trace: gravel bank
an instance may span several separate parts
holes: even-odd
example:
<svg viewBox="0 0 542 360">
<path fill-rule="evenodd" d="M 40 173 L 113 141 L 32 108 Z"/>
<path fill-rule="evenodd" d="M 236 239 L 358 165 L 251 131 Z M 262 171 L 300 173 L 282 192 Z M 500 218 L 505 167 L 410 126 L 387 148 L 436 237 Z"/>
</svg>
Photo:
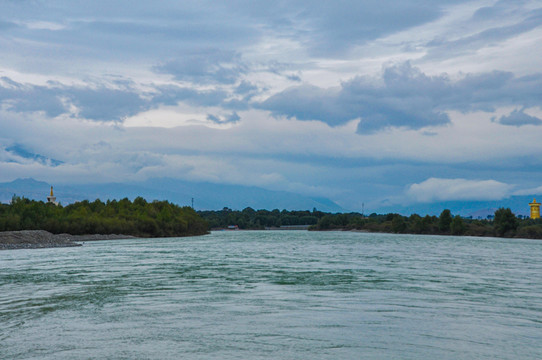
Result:
<svg viewBox="0 0 542 360">
<path fill-rule="evenodd" d="M 108 235 L 95 234 L 93 235 L 81 235 L 59 234 L 56 235 L 43 230 L 25 230 L 23 231 L 16 231 L 0 232 L 0 250 L 17 249 L 47 248 L 56 247 L 66 247 L 81 246 L 81 244 L 76 241 L 87 241 L 108 240 L 133 238 L 132 236 L 112 234 Z"/>
</svg>

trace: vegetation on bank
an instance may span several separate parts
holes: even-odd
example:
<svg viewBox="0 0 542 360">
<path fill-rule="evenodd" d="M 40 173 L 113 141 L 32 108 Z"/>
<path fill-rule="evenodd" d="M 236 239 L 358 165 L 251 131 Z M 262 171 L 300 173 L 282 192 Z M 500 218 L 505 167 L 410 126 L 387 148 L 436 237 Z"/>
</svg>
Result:
<svg viewBox="0 0 542 360">
<path fill-rule="evenodd" d="M 133 202 L 126 198 L 121 200 L 109 200 L 105 203 L 99 200 L 91 202 L 87 200 L 68 205 L 64 207 L 14 196 L 10 204 L 0 204 L 0 231 L 35 230 L 45 230 L 55 234 L 66 233 L 74 235 L 97 234 L 121 234 L 142 237 L 161 237 L 203 235 L 208 232 L 209 225 L 191 207 L 181 207 L 165 201 L 158 201 L 148 202 L 141 197 L 136 198 Z"/>
<path fill-rule="evenodd" d="M 423 217 L 413 214 L 407 217 L 397 214 L 390 214 L 382 215 L 372 214 L 368 217 L 363 217 L 358 214 L 329 214 L 320 219 L 313 229 L 318 230 L 344 229 L 355 230 L 362 230 L 374 232 L 450 235 L 481 236 L 512 237 L 542 239 L 542 220 L 522 219 L 515 216 L 509 208 L 500 208 L 495 213 L 494 220 L 465 219 L 457 215 L 453 216 L 449 210 L 443 210 L 439 217 L 427 215 Z"/>
<path fill-rule="evenodd" d="M 542 220 L 522 219 L 515 216 L 509 208 L 502 208 L 497 210 L 493 220 L 466 219 L 452 213 L 446 209 L 438 216 L 422 216 L 415 214 L 408 216 L 393 213 L 381 215 L 374 213 L 368 216 L 357 213 L 334 214 L 317 211 L 302 211 L 256 210 L 249 208 L 239 211 L 224 208 L 218 211 L 202 211 L 198 212 L 209 224 L 211 228 L 226 228 L 231 225 L 236 225 L 241 229 L 252 229 L 256 230 L 283 226 L 300 225 L 311 225 L 310 230 L 356 230 L 372 232 L 422 234 L 481 236 L 512 237 L 542 239 Z"/>
<path fill-rule="evenodd" d="M 523 219 L 515 216 L 509 208 L 502 208 L 496 211 L 493 220 L 466 219 L 445 210 L 438 216 L 422 216 L 415 214 L 408 216 L 393 213 L 381 215 L 374 213 L 368 216 L 357 213 L 341 213 L 335 214 L 318 211 L 256 210 L 249 208 L 239 211 L 226 208 L 218 211 L 195 211 L 189 207 L 181 207 L 165 201 L 148 202 L 140 196 L 132 202 L 126 198 L 121 200 L 109 200 L 105 203 L 99 200 L 78 202 L 64 207 L 14 196 L 10 204 L 0 204 L 0 231 L 35 230 L 45 230 L 55 234 L 67 233 L 74 235 L 101 234 L 121 234 L 142 237 L 160 237 L 202 235 L 207 233 L 209 229 L 224 228 L 235 225 L 242 229 L 261 230 L 267 228 L 278 228 L 282 226 L 310 225 L 310 230 L 356 230 L 372 232 L 450 235 L 513 237 L 542 239 L 542 220 Z"/>
<path fill-rule="evenodd" d="M 312 212 L 308 211 L 290 211 L 284 210 L 280 211 L 277 209 L 271 211 L 267 210 L 255 210 L 249 207 L 241 211 L 230 209 L 226 207 L 222 210 L 214 211 L 198 211 L 199 215 L 208 222 L 211 229 L 226 228 L 231 225 L 237 225 L 240 229 L 261 230 L 268 228 L 273 228 L 282 226 L 303 225 L 316 225 L 319 219 L 326 215 L 326 213 L 318 211 L 315 208 Z"/>
</svg>

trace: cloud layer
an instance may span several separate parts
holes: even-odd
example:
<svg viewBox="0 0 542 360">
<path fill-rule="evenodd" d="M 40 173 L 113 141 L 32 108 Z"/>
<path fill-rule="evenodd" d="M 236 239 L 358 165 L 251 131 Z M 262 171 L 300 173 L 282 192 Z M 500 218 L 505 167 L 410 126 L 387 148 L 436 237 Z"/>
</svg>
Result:
<svg viewBox="0 0 542 360">
<path fill-rule="evenodd" d="M 493 180 L 478 180 L 456 179 L 430 178 L 420 183 L 410 185 L 407 191 L 407 195 L 416 201 L 430 203 L 430 202 L 445 201 L 477 200 L 481 201 L 486 200 L 500 200 L 509 196 L 512 186 L 504 183 Z"/>
<path fill-rule="evenodd" d="M 123 182 L 167 176 L 186 180 L 259 186 L 272 190 L 288 190 L 306 195 L 330 197 L 344 207 L 358 211 L 362 204 L 377 210 L 387 204 L 493 200 L 540 187 L 541 170 L 542 76 L 538 60 L 542 57 L 542 4 L 538 1 L 402 1 L 281 1 L 264 3 L 248 1 L 161 1 L 152 5 L 142 1 L 90 2 L 54 0 L 50 1 L 3 1 L 0 9 L 0 181 L 10 181 L 18 177 L 33 177 L 51 182 Z"/>
<path fill-rule="evenodd" d="M 312 86 L 301 86 L 290 88 L 272 96 L 263 102 L 261 107 L 274 113 L 303 120 L 317 120 L 325 122 L 332 126 L 340 125 L 355 119 L 361 119 L 358 131 L 364 133 L 391 127 L 404 127 L 413 129 L 450 124 L 450 119 L 445 111 L 454 110 L 464 112 L 482 111 L 493 112 L 498 108 L 507 106 L 530 107 L 540 105 L 540 99 L 536 89 L 542 88 L 542 73 L 518 78 L 511 73 L 499 71 L 477 74 L 467 74 L 454 82 L 445 74 L 429 76 L 407 63 L 383 69 L 382 83 L 376 83 L 365 77 L 357 77 L 341 84 L 340 88 L 323 89 Z M 500 118 L 499 123 L 507 125 L 539 124 L 538 119 L 516 111 L 512 115 Z"/>
</svg>

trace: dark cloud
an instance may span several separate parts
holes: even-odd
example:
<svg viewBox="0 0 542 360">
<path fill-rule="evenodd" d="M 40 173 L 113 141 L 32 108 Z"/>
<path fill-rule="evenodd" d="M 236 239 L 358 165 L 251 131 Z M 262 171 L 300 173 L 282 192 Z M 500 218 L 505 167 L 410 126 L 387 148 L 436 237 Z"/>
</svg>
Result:
<svg viewBox="0 0 542 360">
<path fill-rule="evenodd" d="M 357 117 L 353 112 L 355 104 L 350 108 L 342 107 L 342 92 L 331 89 L 324 89 L 310 85 L 304 85 L 300 86 L 292 87 L 272 96 L 259 105 L 263 109 L 270 110 L 275 115 L 284 115 L 290 117 L 295 117 L 300 120 L 319 120 L 327 123 L 332 126 L 340 125 Z"/>
<path fill-rule="evenodd" d="M 437 4 L 430 0 L 397 1 L 393 0 L 341 0 L 330 2 L 325 0 L 256 2 L 245 0 L 223 2 L 209 1 L 160 1 L 151 5 L 125 0 L 114 1 L 70 2 L 52 1 L 13 2 L 0 8 L 7 20 L 20 22 L 41 21 L 62 24 L 61 28 L 51 31 L 44 29 L 33 29 L 22 26 L 17 31 L 17 38 L 44 46 L 25 46 L 27 53 L 37 57 L 44 55 L 70 58 L 132 61 L 142 59 L 156 61 L 162 59 L 162 63 L 157 67 L 157 71 L 170 73 L 180 79 L 191 79 L 190 69 L 195 70 L 194 79 L 210 80 L 207 75 L 215 73 L 221 83 L 232 83 L 240 70 L 238 62 L 232 62 L 234 68 L 215 62 L 212 53 L 210 61 L 205 55 L 192 54 L 193 49 L 210 48 L 237 54 L 247 48 L 269 38 L 292 39 L 308 50 L 311 55 L 330 57 L 339 57 L 352 48 L 382 37 L 436 20 L 445 13 L 445 6 L 467 0 L 441 0 Z M 14 23 L 3 21 L 10 26 Z M 49 52 L 54 47 L 54 55 Z M 294 74 L 292 80 L 297 81 Z"/>
<path fill-rule="evenodd" d="M 425 1 L 401 1 L 385 0 L 347 1 L 343 0 L 334 2 L 324 1 L 314 1 L 308 7 L 306 2 L 301 2 L 304 9 L 300 11 L 297 19 L 299 23 L 308 22 L 309 31 L 303 35 L 303 39 L 314 55 L 325 55 L 340 54 L 353 46 L 358 46 L 375 39 L 435 20 L 442 15 L 441 8 L 441 3 L 437 4 Z"/>
<path fill-rule="evenodd" d="M 263 65 L 265 71 L 281 76 L 291 81 L 297 82 L 301 82 L 300 72 L 299 71 L 299 67 L 302 67 L 304 65 L 297 64 L 295 65 L 277 61 L 269 61 Z M 297 70 L 297 73 L 293 73 L 293 72 Z"/>
<path fill-rule="evenodd" d="M 120 80 L 113 81 L 119 87 L 111 88 L 104 85 L 93 87 L 68 86 L 55 82 L 50 82 L 45 86 L 28 85 L 16 82 L 3 76 L 0 80 L 0 102 L 7 106 L 11 111 L 20 112 L 28 112 L 43 111 L 49 118 L 69 113 L 72 105 L 76 106 L 78 110 L 78 116 L 94 121 L 121 121 L 125 118 L 146 110 L 163 105 L 175 106 L 181 102 L 195 106 L 224 106 L 232 109 L 241 108 L 247 108 L 246 99 L 235 106 L 230 103 L 224 103 L 230 93 L 222 90 L 201 90 L 173 85 L 155 87 L 153 93 L 143 94 L 134 88 L 134 84 L 130 81 Z M 249 92 L 254 91 L 249 85 L 245 84 L 245 90 Z"/>
<path fill-rule="evenodd" d="M 0 101 L 9 109 L 16 112 L 27 112 L 42 111 L 52 118 L 70 112 L 73 104 L 78 110 L 78 116 L 95 121 L 121 121 L 125 118 L 162 105 L 175 106 L 180 103 L 201 107 L 222 107 L 233 112 L 255 107 L 271 111 L 274 115 L 292 117 L 302 120 L 317 120 L 335 126 L 360 118 L 359 133 L 369 133 L 391 127 L 403 127 L 415 129 L 446 124 L 450 121 L 445 111 L 454 110 L 463 112 L 476 111 L 492 111 L 501 106 L 513 106 L 524 108 L 539 106 L 539 90 L 542 85 L 542 73 L 516 78 L 512 73 L 497 71 L 479 74 L 469 74 L 454 82 L 445 74 L 429 76 L 407 63 L 385 68 L 379 83 L 364 77 L 357 77 L 342 83 L 340 87 L 325 89 L 306 84 L 290 88 L 272 96 L 260 103 L 253 104 L 250 99 L 261 91 L 256 85 L 244 81 L 230 91 L 218 89 L 202 90 L 175 85 L 155 86 L 153 92 L 142 94 L 132 82 L 117 79 L 113 88 L 104 85 L 91 87 L 69 86 L 50 81 L 46 86 L 29 85 L 16 82 L 6 77 L 0 78 Z M 521 112 L 500 119 L 499 123 L 520 125 L 538 122 Z M 212 116 L 208 119 L 219 122 L 235 122 L 239 119 Z M 240 95 L 242 99 L 234 99 L 231 95 Z"/>
<path fill-rule="evenodd" d="M 84 2 L 75 1 L 68 3 L 52 1 L 13 2 L 8 5 L 0 0 L 0 17 L 11 20 L 0 23 L 0 45 L 3 50 L 2 66 L 20 71 L 45 74 L 69 72 L 75 68 L 87 72 L 93 67 L 89 63 L 105 64 L 120 63 L 127 68 L 131 66 L 151 66 L 158 63 L 159 72 L 170 73 L 176 78 L 205 84 L 216 83 L 229 84 L 237 82 L 238 74 L 244 72 L 242 63 L 221 62 L 208 64 L 204 52 L 200 51 L 200 57 L 195 56 L 194 49 L 215 49 L 222 53 L 234 52 L 257 43 L 261 36 L 261 31 L 244 15 L 235 12 L 234 8 L 224 11 L 213 3 L 163 1 L 152 5 L 120 0 L 114 4 L 102 1 Z M 198 70 L 197 65 L 200 60 L 202 65 Z M 197 70 L 192 77 L 190 72 Z"/>
<path fill-rule="evenodd" d="M 288 75 L 286 76 L 289 80 L 297 82 L 301 82 L 301 77 L 299 75 L 291 74 L 293 75 Z"/>
<path fill-rule="evenodd" d="M 242 52 L 249 48 L 252 55 L 259 47 L 283 40 L 300 44 L 301 50 L 310 55 L 345 58 L 344 54 L 350 49 L 382 37 L 434 21 L 448 12 L 448 7 L 465 1 L 449 0 L 414 0 L 398 2 L 394 0 L 340 0 L 333 2 L 322 0 L 281 0 L 273 2 L 255 2 L 247 0 L 234 0 L 226 2 L 165 0 L 153 5 L 121 0 L 113 4 L 99 0 L 90 3 L 75 0 L 68 5 L 62 1 L 52 1 L 11 2 L 0 7 L 4 20 L 0 20 L 0 28 L 17 26 L 13 43 L 38 45 L 10 45 L 28 47 L 8 49 L 5 53 L 24 54 L 25 61 L 12 60 L 13 69 L 27 66 L 34 73 L 40 73 L 42 64 L 30 59 L 43 59 L 52 67 L 64 65 L 63 60 L 107 61 L 122 58 L 128 67 L 134 67 L 133 61 L 154 65 L 153 70 L 179 81 L 179 85 L 159 86 L 144 94 L 134 84 L 121 80 L 101 86 L 77 87 L 51 83 L 46 86 L 0 83 L 0 101 L 12 111 L 42 111 L 52 117 L 69 112 L 71 104 L 79 108 L 79 116 L 98 121 L 121 121 L 125 117 L 162 105 L 175 105 L 181 102 L 196 106 L 220 106 L 229 112 L 251 108 L 254 97 L 265 90 L 245 80 L 253 70 L 270 72 L 301 83 L 300 71 L 318 65 L 318 59 L 301 58 L 303 65 L 283 63 L 270 57 L 255 65 Z M 502 72 L 468 75 L 458 81 L 452 81 L 445 75 L 429 76 L 408 65 L 386 68 L 380 85 L 361 77 L 356 77 L 331 90 L 303 84 L 286 90 L 257 105 L 278 115 L 293 116 L 303 120 L 319 120 L 335 126 L 354 119 L 361 119 L 360 131 L 369 132 L 388 127 L 418 128 L 449 123 L 446 110 L 492 110 L 503 104 L 525 107 L 540 105 L 533 95 L 539 93 L 540 74 L 517 79 L 512 73 Z M 542 11 L 525 2 L 496 1 L 492 6 L 479 9 L 466 23 L 483 22 L 486 30 L 450 41 L 446 39 L 431 42 L 429 52 L 445 56 L 475 49 L 531 30 L 542 24 Z M 52 30 L 31 26 L 41 22 L 50 23 Z M 205 85 L 207 90 L 199 90 L 197 85 Z"/>
<path fill-rule="evenodd" d="M 244 80 L 235 88 L 234 92 L 237 94 L 242 95 L 253 95 L 259 92 L 259 90 L 258 86 L 250 82 Z"/>
<path fill-rule="evenodd" d="M 226 84 L 232 84 L 236 82 L 240 75 L 246 72 L 247 68 L 242 62 L 240 55 L 232 51 L 226 51 L 215 49 L 208 49 L 183 55 L 179 58 L 154 67 L 157 72 L 173 75 L 176 80 L 193 82 L 203 84 L 219 83 Z"/>
<path fill-rule="evenodd" d="M 107 88 L 89 89 L 86 88 L 82 89 L 71 89 L 66 94 L 79 109 L 79 115 L 84 118 L 96 121 L 118 121 L 135 114 L 148 107 L 147 102 L 141 98 L 138 94 L 132 91 L 111 89 Z"/>
<path fill-rule="evenodd" d="M 492 119 L 492 120 L 497 122 L 503 125 L 515 126 L 519 127 L 525 125 L 542 125 L 542 119 L 526 114 L 523 110 L 517 110 L 517 109 L 507 116 L 501 116 L 498 120 Z"/>
<path fill-rule="evenodd" d="M 3 76 L 0 80 L 0 101 L 7 105 L 10 110 L 17 112 L 27 112 L 42 111 L 50 117 L 55 117 L 65 113 L 69 113 L 72 104 L 78 108 L 80 117 L 96 121 L 120 121 L 124 118 L 135 114 L 142 110 L 146 103 L 133 89 L 111 89 L 103 86 L 98 88 L 66 86 L 50 81 L 49 86 L 23 85 Z"/>
<path fill-rule="evenodd" d="M 441 0 L 437 3 L 429 0 L 400 1 L 388 0 L 364 0 L 360 1 L 342 0 L 333 1 L 319 0 L 308 1 L 298 0 L 263 2 L 240 1 L 229 2 L 229 11 L 247 13 L 265 29 L 280 36 L 295 39 L 304 45 L 310 51 L 312 55 L 330 57 L 339 56 L 353 47 L 358 46 L 382 37 L 436 20 L 445 13 L 443 9 L 447 4 L 455 4 L 466 1 Z"/>
<path fill-rule="evenodd" d="M 459 110 L 464 112 L 480 110 L 489 112 L 493 111 L 500 106 L 509 106 L 532 107 L 540 105 L 540 89 L 542 85 L 542 74 L 536 74 L 519 77 L 515 77 L 513 73 L 500 71 L 493 71 L 493 72 L 477 74 L 470 74 L 461 80 L 451 84 L 450 88 L 451 92 L 449 96 L 443 99 L 446 108 Z"/>
<path fill-rule="evenodd" d="M 542 78 L 540 74 L 516 78 L 512 73 L 498 71 L 481 74 L 471 74 L 458 81 L 453 81 L 445 74 L 429 76 L 407 63 L 384 69 L 382 84 L 376 84 L 366 78 L 358 77 L 343 83 L 340 88 L 324 89 L 306 85 L 290 88 L 269 98 L 258 106 L 275 114 L 296 118 L 302 120 L 320 120 L 334 127 L 355 119 L 361 119 L 358 130 L 361 133 L 368 133 L 390 127 L 403 127 L 417 129 L 429 126 L 443 125 L 450 121 L 445 111 L 454 110 L 465 112 L 478 110 L 493 111 L 498 107 L 514 105 L 528 107 L 539 105 L 539 90 L 542 86 Z"/>
<path fill-rule="evenodd" d="M 6 77 L 0 78 L 0 101 L 8 106 L 9 109 L 18 112 L 27 112 L 42 111 L 51 117 L 55 117 L 67 111 L 66 107 L 58 93 L 58 89 L 50 88 L 42 86 L 35 86 L 22 84 L 14 81 Z"/>
<path fill-rule="evenodd" d="M 371 132 L 388 127 L 402 127 L 419 128 L 431 125 L 441 125 L 449 122 L 448 116 L 440 110 L 436 97 L 438 93 L 447 90 L 442 88 L 443 79 L 436 77 L 428 77 L 407 64 L 402 66 L 387 69 L 384 73 L 384 86 L 376 85 L 365 78 L 358 77 L 344 83 L 337 89 L 323 89 L 306 85 L 288 89 L 283 92 L 273 96 L 261 104 L 262 108 L 270 110 L 277 115 L 284 115 L 297 118 L 301 120 L 320 120 L 332 126 L 336 126 L 355 119 L 361 118 L 360 132 Z"/>
<path fill-rule="evenodd" d="M 260 92 L 258 87 L 248 82 L 242 82 L 231 91 L 223 90 L 219 88 L 215 88 L 208 90 L 200 90 L 190 87 L 175 85 L 163 85 L 155 87 L 156 92 L 149 101 L 149 107 L 156 107 L 162 104 L 170 106 L 175 106 L 182 103 L 200 107 L 213 107 L 220 106 L 226 109 L 233 110 L 245 110 L 251 107 L 250 100 L 252 97 Z M 241 95 L 242 99 L 229 99 L 233 95 Z"/>
<path fill-rule="evenodd" d="M 235 112 L 232 113 L 224 116 L 208 114 L 207 116 L 207 120 L 211 121 L 218 124 L 236 123 L 240 120 L 240 116 Z"/>
<path fill-rule="evenodd" d="M 196 106 L 217 106 L 223 103 L 223 101 L 227 98 L 228 94 L 227 92 L 219 89 L 209 90 L 198 90 L 191 88 L 174 85 L 168 85 L 166 86 L 160 86 L 155 89 L 159 92 L 153 96 L 152 103 L 155 105 L 163 104 L 165 105 L 174 106 L 181 102 Z"/>
<path fill-rule="evenodd" d="M 19 144 L 14 144 L 14 145 L 6 148 L 5 151 L 13 154 L 19 157 L 32 160 L 42 164 L 55 167 L 60 165 L 64 163 L 64 162 L 54 159 L 49 158 L 40 154 L 36 154 L 28 150 L 23 146 Z"/>
<path fill-rule="evenodd" d="M 486 22 L 490 27 L 480 32 L 452 40 L 435 39 L 427 44 L 429 50 L 426 57 L 431 58 L 448 58 L 476 51 L 482 48 L 494 45 L 522 34 L 542 26 L 542 9 L 525 10 L 524 13 L 518 13 L 521 7 L 510 7 L 508 2 L 505 4 L 498 2 L 492 7 L 487 7 L 479 9 L 473 16 L 471 20 L 473 23 Z M 514 23 L 510 24 L 510 19 L 518 18 Z M 503 22 L 504 19 L 508 20 Z"/>
</svg>

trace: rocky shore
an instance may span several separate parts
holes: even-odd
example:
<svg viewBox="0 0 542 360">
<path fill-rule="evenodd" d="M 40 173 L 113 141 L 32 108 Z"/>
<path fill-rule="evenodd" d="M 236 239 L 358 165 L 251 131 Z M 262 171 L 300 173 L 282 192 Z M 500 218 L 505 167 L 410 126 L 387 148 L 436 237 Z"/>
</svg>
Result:
<svg viewBox="0 0 542 360">
<path fill-rule="evenodd" d="M 26 230 L 22 231 L 14 231 L 0 232 L 0 250 L 19 249 L 47 248 L 58 247 L 66 247 L 81 246 L 81 244 L 77 242 L 86 241 L 108 240 L 134 238 L 132 236 L 112 234 L 104 235 L 100 234 L 86 235 L 55 234 L 42 230 Z"/>
</svg>

